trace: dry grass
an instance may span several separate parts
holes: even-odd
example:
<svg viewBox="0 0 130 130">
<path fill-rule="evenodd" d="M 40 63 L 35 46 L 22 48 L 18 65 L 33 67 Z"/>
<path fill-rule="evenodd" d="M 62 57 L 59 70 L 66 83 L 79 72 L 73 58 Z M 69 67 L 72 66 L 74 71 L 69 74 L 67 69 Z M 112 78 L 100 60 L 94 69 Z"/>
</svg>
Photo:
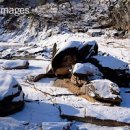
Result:
<svg viewBox="0 0 130 130">
<path fill-rule="evenodd" d="M 97 101 L 91 97 L 87 95 L 86 95 L 80 91 L 80 88 L 72 83 L 71 83 L 70 79 L 58 79 L 54 82 L 54 86 L 55 86 L 63 88 L 67 88 L 69 91 L 78 96 L 80 96 L 88 100 L 89 101 L 94 103 L 95 102 L 99 102 Z"/>
</svg>

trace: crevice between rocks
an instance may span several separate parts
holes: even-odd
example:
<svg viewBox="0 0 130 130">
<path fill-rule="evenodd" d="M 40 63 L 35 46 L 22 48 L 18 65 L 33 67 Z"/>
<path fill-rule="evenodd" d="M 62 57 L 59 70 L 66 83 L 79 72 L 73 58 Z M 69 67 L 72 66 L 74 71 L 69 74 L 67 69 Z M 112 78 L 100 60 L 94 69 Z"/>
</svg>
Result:
<svg viewBox="0 0 130 130">
<path fill-rule="evenodd" d="M 100 126 L 107 126 L 111 127 L 124 126 L 130 126 L 130 123 L 122 122 L 114 120 L 106 119 L 101 119 L 94 117 L 89 116 L 83 117 L 74 116 L 62 114 L 59 116 L 63 119 L 67 119 L 69 121 L 73 121 L 73 120 L 81 122 L 94 124 Z"/>
</svg>

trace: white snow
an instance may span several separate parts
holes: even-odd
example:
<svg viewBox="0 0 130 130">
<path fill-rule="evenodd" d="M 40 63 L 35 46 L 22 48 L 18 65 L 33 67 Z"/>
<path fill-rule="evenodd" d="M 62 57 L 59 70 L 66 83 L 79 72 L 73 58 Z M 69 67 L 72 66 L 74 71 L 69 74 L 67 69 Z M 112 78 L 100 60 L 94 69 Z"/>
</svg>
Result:
<svg viewBox="0 0 130 130">
<path fill-rule="evenodd" d="M 130 47 L 128 39 L 115 39 L 111 37 L 110 38 L 106 37 L 91 37 L 88 35 L 83 33 L 79 33 L 71 34 L 65 33 L 67 34 L 61 34 L 55 35 L 44 40 L 42 40 L 37 43 L 38 45 L 47 46 L 48 48 L 52 48 L 52 47 L 54 43 L 57 43 L 58 48 L 60 48 L 68 43 L 72 41 L 75 41 L 76 38 L 76 41 L 79 41 L 83 43 L 89 41 L 87 42 L 91 41 L 96 40 L 96 43 L 97 41 L 99 47 L 99 51 L 109 54 L 120 59 L 125 62 L 130 63 Z M 112 30 L 107 31 L 109 32 Z"/>
<path fill-rule="evenodd" d="M 68 127 L 69 126 L 71 126 L 71 122 L 44 122 L 40 124 L 32 123 L 25 121 L 19 121 L 13 118 L 9 117 L 4 117 L 0 118 L 0 130 L 41 130 L 39 129 L 46 130 L 61 130 Z M 75 127 L 78 128 L 78 127 L 79 126 Z M 76 130 L 75 128 L 74 130 Z"/>
<path fill-rule="evenodd" d="M 87 101 L 86 99 L 72 95 L 71 96 L 72 93 L 67 90 L 68 89 L 56 87 L 53 85 L 55 78 L 45 78 L 33 84 L 24 82 L 24 77 L 25 77 L 29 74 L 36 72 L 41 72 L 45 73 L 47 66 L 51 63 L 47 61 L 37 60 L 29 60 L 30 65 L 29 69 L 23 70 L 0 70 L 2 71 L 12 75 L 18 80 L 22 87 L 23 91 L 25 94 L 25 101 L 29 101 L 30 102 L 26 102 L 24 109 L 22 111 L 12 115 L 6 118 L 12 117 L 12 119 L 16 119 L 17 121 L 16 125 L 14 122 L 14 127 L 10 125 L 7 126 L 10 127 L 8 126 L 15 128 L 20 127 L 18 121 L 20 122 L 22 121 L 29 122 L 29 126 L 28 124 L 27 128 L 31 125 L 30 123 L 33 123 L 32 127 L 40 128 L 36 125 L 35 127 L 34 123 L 37 124 L 42 124 L 49 122 L 66 122 L 66 120 L 61 119 L 60 116 L 59 107 L 61 107 L 62 113 L 74 115 L 82 117 L 87 116 L 91 116 L 96 117 L 102 119 L 110 119 L 127 122 L 130 122 L 129 117 L 130 113 L 130 109 L 129 108 L 119 107 L 111 107 L 100 105 L 102 104 L 94 103 L 94 104 Z M 0 123 L 4 126 L 1 128 L 6 128 L 8 127 L 4 124 L 8 122 L 5 119 L 4 121 L 0 121 Z M 83 124 L 85 125 L 89 127 L 91 126 L 87 124 Z M 50 124 L 49 128 L 54 125 Z M 97 125 L 92 127 L 97 128 Z M 49 93 L 51 95 L 49 95 L 45 93 Z M 3 61 L 4 60 L 0 60 L 2 63 Z M 80 124 L 78 127 L 80 128 Z M 42 127 L 44 128 L 44 125 Z M 100 125 L 99 128 L 101 128 Z"/>
<path fill-rule="evenodd" d="M 130 88 L 121 88 L 121 95 L 122 99 L 121 106 L 124 107 L 130 108 L 130 99 L 129 101 L 130 97 Z"/>
<path fill-rule="evenodd" d="M 90 63 L 76 63 L 73 70 L 73 74 L 82 74 L 90 76 L 96 76 L 96 78 L 100 78 L 98 79 L 102 78 L 103 74 L 101 73 L 97 67 Z"/>
<path fill-rule="evenodd" d="M 0 47 L 0 52 L 2 52 L 5 48 L 4 47 Z"/>
<path fill-rule="evenodd" d="M 30 54 L 35 54 L 35 53 L 43 51 L 43 48 L 39 47 L 35 48 L 32 48 L 31 50 L 31 48 L 27 50 L 26 51 Z"/>
<path fill-rule="evenodd" d="M 24 126 L 24 124 L 26 122 L 21 122 L 15 119 L 7 117 L 0 117 L 0 129 L 3 130 L 23 130 L 27 128 Z M 32 127 L 34 127 L 33 125 Z"/>
<path fill-rule="evenodd" d="M 61 119 L 59 116 L 59 111 L 58 109 L 60 105 L 61 107 L 62 113 L 74 115 L 84 117 L 85 115 L 87 116 L 91 116 L 96 117 L 102 119 L 110 119 L 119 121 L 130 122 L 129 118 L 130 112 L 130 107 L 128 102 L 129 100 L 129 94 L 123 93 L 123 96 L 122 95 L 122 88 L 121 91 L 121 96 L 122 98 L 123 97 L 123 102 L 122 101 L 121 107 L 112 107 L 104 106 L 100 104 L 96 103 L 91 103 L 84 99 L 83 98 L 74 96 L 73 94 L 66 89 L 57 87 L 54 87 L 53 83 L 55 79 L 50 78 L 46 78 L 39 81 L 34 84 L 30 84 L 25 82 L 24 81 L 27 75 L 34 73 L 45 73 L 47 67 L 50 63 L 50 61 L 38 60 L 29 60 L 30 67 L 28 69 L 24 70 L 4 70 L 0 69 L 2 71 L 0 72 L 5 72 L 12 75 L 17 79 L 22 87 L 23 91 L 25 94 L 25 100 L 28 101 L 32 101 L 30 102 L 26 102 L 25 107 L 21 112 L 11 115 L 12 119 L 16 119 L 17 121 L 13 126 L 11 126 L 11 123 L 6 124 L 7 120 L 0 121 L 2 128 L 6 128 L 9 126 L 14 128 L 21 127 L 18 122 L 19 121 L 23 121 L 37 124 L 51 121 L 54 122 L 66 122 L 66 120 Z M 126 40 L 107 39 L 101 38 L 96 38 L 94 39 L 85 34 L 75 33 L 77 34 L 61 34 L 53 36 L 45 40 L 38 43 L 39 44 L 43 46 L 46 46 L 51 49 L 54 43 L 56 42 L 59 49 L 65 42 L 65 44 L 75 40 L 78 41 L 85 42 L 89 41 L 96 40 L 99 46 L 99 50 L 103 52 L 106 52 L 111 54 L 114 56 L 119 56 L 119 58 L 126 62 L 130 61 L 129 60 L 127 53 L 130 53 L 129 52 L 126 48 L 128 44 Z M 78 126 L 81 130 L 87 128 L 91 130 L 91 127 L 96 130 L 96 128 L 102 129 L 101 128 L 103 127 L 83 123 L 83 127 L 82 125 L 78 125 Z M 115 44 L 110 44 L 106 49 L 106 43 L 114 40 Z M 112 46 L 117 45 L 121 45 L 121 48 L 115 48 Z M 1 63 L 0 66 L 7 60 L 0 60 Z M 120 51 L 118 50 L 122 50 L 123 54 L 127 55 L 126 56 L 122 56 Z M 49 95 L 46 95 L 45 92 L 54 95 L 53 97 Z M 40 128 L 36 125 L 32 125 L 31 129 L 32 127 Z M 114 129 L 125 129 L 123 128 L 118 127 L 116 128 L 111 128 Z M 105 127 L 106 130 L 112 129 L 109 127 Z M 78 48 L 80 44 L 79 42 L 78 46 Z M 57 94 L 59 96 L 55 97 Z M 57 104 L 58 105 L 53 105 L 53 104 Z M 31 124 L 27 125 L 29 127 L 30 125 Z M 93 69 L 90 70 L 94 71 Z M 68 94 L 69 96 L 66 95 Z M 22 126 L 24 129 L 23 125 Z"/>
<path fill-rule="evenodd" d="M 70 127 L 70 123 L 68 122 L 52 122 L 48 123 L 50 122 L 44 123 L 46 122 L 42 123 L 42 129 L 45 130 L 62 130 L 68 127 L 69 125 Z"/>
<path fill-rule="evenodd" d="M 69 42 L 66 42 L 61 44 L 59 48 L 60 48 L 57 53 L 58 53 L 65 50 L 69 48 L 77 48 L 77 50 L 80 46 L 84 45 L 79 41 L 73 41 Z"/>
<path fill-rule="evenodd" d="M 78 123 L 77 125 L 79 130 L 129 130 L 129 127 L 127 126 L 123 126 L 125 127 L 121 126 L 123 127 L 114 127 L 100 126 L 96 125 L 87 123 L 86 124 L 82 123 Z"/>
<path fill-rule="evenodd" d="M 24 108 L 21 112 L 14 114 L 8 117 L 11 117 L 20 121 L 27 121 L 33 123 L 51 122 L 60 122 L 62 121 L 60 117 L 59 116 L 59 112 L 56 106 L 54 106 L 51 102 L 41 101 L 36 101 L 38 102 L 33 101 L 35 102 L 26 103 Z"/>
<path fill-rule="evenodd" d="M 27 47 L 24 47 L 18 48 L 18 52 L 29 51 L 27 50 L 31 49 L 33 48 L 31 46 Z"/>
<path fill-rule="evenodd" d="M 7 60 L 9 61 L 5 61 L 2 65 L 3 68 L 6 69 L 13 69 L 17 67 L 21 67 L 26 65 L 28 62 L 27 60 Z"/>
<path fill-rule="evenodd" d="M 34 85 L 36 89 L 37 88 L 39 90 L 40 90 L 45 93 L 49 93 L 51 95 L 55 95 L 53 96 L 68 94 L 73 94 L 70 92 L 66 90 L 68 89 L 64 88 L 60 88 L 56 86 L 54 88 L 54 84 L 53 86 L 55 80 L 57 79 L 55 78 L 45 78 L 43 79 L 38 82 L 37 81 Z"/>
<path fill-rule="evenodd" d="M 98 43 L 94 40 L 91 41 L 88 41 L 87 42 L 85 41 L 81 43 L 84 44 L 79 47 L 79 51 L 82 47 L 85 47 L 83 46 L 87 44 L 88 45 L 94 46 L 94 45 Z"/>
<path fill-rule="evenodd" d="M 19 96 L 13 98 L 12 102 L 24 101 L 22 100 L 24 100 L 23 97 L 23 92 L 21 92 Z"/>
<path fill-rule="evenodd" d="M 94 46 L 94 45 L 98 43 L 94 40 L 95 41 L 88 41 L 87 44 L 90 45 Z"/>
<path fill-rule="evenodd" d="M 46 78 L 39 81 L 33 84 L 31 83 L 26 83 L 25 80 L 26 76 L 33 73 L 45 73 L 47 67 L 50 63 L 50 61 L 40 60 L 29 60 L 30 66 L 27 70 L 2 70 L 0 66 L 0 69 L 1 73 L 6 72 L 8 76 L 10 74 L 14 76 L 20 84 L 25 94 L 25 101 L 26 101 L 24 109 L 20 112 L 12 115 L 5 118 L 0 118 L 0 129 L 16 129 L 20 130 L 29 129 L 39 129 L 38 123 L 44 128 L 48 129 L 55 128 L 53 124 L 54 122 L 58 122 L 55 124 L 61 127 L 60 122 L 66 122 L 66 120 L 61 119 L 60 116 L 59 107 L 61 108 L 62 114 L 65 114 L 74 116 L 74 115 L 82 117 L 89 116 L 96 117 L 100 119 L 108 119 L 126 122 L 130 122 L 130 110 L 129 93 L 125 93 L 125 89 L 121 89 L 121 94 L 122 100 L 121 106 L 117 107 L 115 106 L 111 107 L 107 106 L 103 106 L 102 104 L 96 103 L 89 103 L 86 99 L 72 95 L 67 89 L 56 87 L 53 84 L 55 79 L 50 78 Z M 62 48 L 63 45 L 65 45 L 64 48 L 65 49 L 70 46 L 71 41 L 80 41 L 78 43 L 74 42 L 73 47 L 79 48 L 81 44 L 90 41 L 96 40 L 99 47 L 99 51 L 104 52 L 120 59 L 125 62 L 130 63 L 130 47 L 128 39 L 115 39 L 111 37 L 107 38 L 106 36 L 96 37 L 93 38 L 86 34 L 82 33 L 74 33 L 76 34 L 69 33 L 54 35 L 50 37 L 46 38 L 43 31 L 33 42 L 28 44 L 36 44 L 43 47 L 47 46 L 46 47 L 51 50 L 54 44 L 57 43 L 58 48 Z M 76 121 L 75 123 L 79 128 L 79 130 L 87 130 L 85 129 L 92 130 L 102 129 L 109 130 L 119 130 L 130 129 L 125 127 L 119 127 L 115 128 L 111 127 L 103 127 L 90 124 L 86 123 L 78 124 Z M 13 39 L 9 40 L 16 41 L 25 41 L 29 35 L 28 33 L 29 29 L 23 31 L 22 36 L 17 36 Z M 15 44 L 11 42 L 12 43 L 0 43 L 2 46 L 6 44 L 12 46 Z M 3 39 L 8 39 L 10 35 L 2 35 Z M 115 68 L 120 67 L 119 63 L 113 63 Z M 102 86 L 97 86 L 100 94 L 100 90 L 104 90 Z M 0 60 L 1 65 L 7 60 Z M 107 91 L 104 91 L 104 96 L 111 96 L 107 95 Z M 25 47 L 26 48 L 21 48 L 21 52 L 23 50 L 30 49 Z M 23 45 L 23 42 L 19 42 L 19 44 Z M 4 84 L 10 84 L 12 83 L 6 82 Z M 124 63 L 120 65 L 123 67 Z M 52 123 L 52 126 L 49 122 L 53 122 Z M 76 6 L 80 6 L 78 3 Z M 91 71 L 95 71 L 92 68 Z M 50 93 L 51 95 L 45 94 Z M 8 50 L 9 52 L 12 50 Z M 1 98 L 1 92 L 0 95 Z"/>
<path fill-rule="evenodd" d="M 93 104 L 82 98 L 74 96 L 65 96 L 64 94 L 68 94 L 72 94 L 66 89 L 59 88 L 53 86 L 53 81 L 56 79 L 50 79 L 46 78 L 41 80 L 35 84 L 34 85 L 25 83 L 24 81 L 25 77 L 29 74 L 38 72 L 43 73 L 41 72 L 45 73 L 47 67 L 50 63 L 50 61 L 38 60 L 29 60 L 30 65 L 29 69 L 25 70 L 1 70 L 1 72 L 5 72 L 14 76 L 21 85 L 24 93 L 25 93 L 25 100 L 30 101 L 32 102 L 26 102 L 25 107 L 21 112 L 9 116 L 13 118 L 11 120 L 8 124 L 8 121 L 3 118 L 0 121 L 0 126 L 3 128 L 17 128 L 22 130 L 26 127 L 22 124 L 18 122 L 24 121 L 26 122 L 39 124 L 39 123 L 43 124 L 48 122 L 66 122 L 66 120 L 61 119 L 59 116 L 59 112 L 58 107 L 61 106 L 62 113 L 64 113 L 83 117 L 85 116 L 83 115 L 96 117 L 102 119 L 110 119 L 119 121 L 130 122 L 130 107 L 128 102 L 129 100 L 129 94 L 123 93 L 123 97 L 122 95 L 120 96 L 124 98 L 120 108 L 115 106 L 113 107 L 103 106 L 100 104 L 96 104 L 98 103 Z M 117 56 L 124 61 L 127 62 L 129 61 L 129 51 L 125 48 L 129 48 L 127 40 L 108 39 L 101 37 L 103 38 L 90 38 L 88 35 L 84 34 L 80 34 L 76 33 L 76 34 L 61 34 L 53 36 L 43 41 L 37 43 L 43 46 L 47 46 L 48 48 L 52 48 L 54 42 L 55 43 L 56 42 L 59 49 L 61 44 L 61 47 L 64 43 L 76 40 L 77 41 L 85 42 L 93 40 L 96 40 L 99 46 L 99 50 L 103 52 L 106 52 L 112 54 L 113 56 Z M 115 128 L 97 126 L 89 124 L 83 123 L 83 125 L 78 125 L 78 126 L 81 130 L 84 129 L 90 129 L 97 130 L 97 128 L 102 129 L 102 128 L 110 130 L 113 129 L 113 130 L 124 129 L 119 127 Z M 52 97 L 41 92 L 41 91 L 49 93 L 55 95 L 63 94 L 62 96 L 54 97 L 55 96 Z M 106 43 L 112 41 L 116 42 L 114 44 L 110 44 L 106 47 Z M 40 127 L 33 125 L 31 126 L 32 130 L 34 127 L 38 129 Z M 120 49 L 116 48 L 118 44 L 122 47 Z M 17 121 L 16 123 L 12 123 L 15 118 Z M 5 62 L 5 60 L 0 60 L 1 63 Z M 36 86 L 37 90 L 32 87 Z M 26 126 L 28 127 L 32 124 L 30 124 Z M 123 54 L 125 56 L 122 56 L 122 52 Z M 122 88 L 121 90 L 121 94 L 122 94 Z M 56 104 L 58 105 L 52 105 L 54 104 L 52 103 Z M 44 124 L 43 126 L 44 129 Z"/>
<path fill-rule="evenodd" d="M 14 86 L 18 84 L 17 82 L 11 75 L 4 73 L 1 72 L 0 75 L 0 100 L 4 99 L 5 97 L 13 95 L 17 93 L 18 92 L 18 88 L 16 87 L 15 89 Z"/>
<path fill-rule="evenodd" d="M 124 122 L 129 122 L 130 124 L 130 117 L 129 119 L 130 110 L 129 108 L 117 107 L 116 106 L 112 107 L 99 105 L 93 104 L 90 103 L 81 99 L 82 100 L 78 99 L 77 101 L 75 97 L 70 97 L 71 99 L 71 101 L 66 99 L 67 106 L 62 105 L 58 104 L 60 105 L 62 114 L 67 115 L 74 116 L 83 117 L 87 116 L 94 117 L 101 119 L 107 119 L 119 121 Z"/>
<path fill-rule="evenodd" d="M 95 96 L 95 93 L 99 95 L 100 97 L 105 98 L 113 98 L 113 99 L 117 97 L 118 96 L 111 92 L 113 91 L 117 93 L 121 92 L 120 91 L 119 87 L 114 83 L 109 80 L 105 79 L 101 79 L 99 80 L 95 80 L 91 81 L 90 85 L 92 82 L 93 87 L 94 85 L 95 90 L 94 94 L 92 91 L 90 94 L 91 96 Z"/>
<path fill-rule="evenodd" d="M 6 57 L 8 55 L 13 55 L 15 53 L 14 50 L 15 49 L 5 49 L 7 50 L 2 52 L 2 57 Z"/>
<path fill-rule="evenodd" d="M 128 69 L 128 64 L 127 63 L 120 60 L 111 56 L 104 56 L 106 57 L 98 56 L 94 56 L 94 58 L 95 58 L 99 61 L 99 65 L 100 64 L 104 67 L 106 67 L 117 70 L 119 69 L 123 70 L 126 69 L 124 70 Z"/>
<path fill-rule="evenodd" d="M 44 61 L 51 58 L 51 53 L 54 43 L 58 44 L 57 45 L 58 53 L 63 50 L 69 48 L 74 48 L 72 47 L 81 48 L 86 43 L 95 40 L 98 44 L 100 52 L 108 54 L 130 64 L 130 39 L 115 39 L 112 35 L 115 30 L 107 29 L 92 29 L 88 29 L 87 33 L 72 33 L 68 32 L 69 27 L 65 30 L 61 32 L 62 28 L 66 22 L 61 18 L 67 15 L 71 12 L 69 7 L 66 8 L 67 3 L 64 3 L 64 5 L 60 4 L 59 9 L 57 8 L 58 6 L 49 0 L 50 4 L 39 6 L 33 11 L 40 16 L 44 16 L 49 19 L 53 17 L 58 16 L 62 22 L 55 28 L 52 28 L 48 25 L 44 27 L 41 23 L 42 28 L 40 28 L 41 19 L 35 20 L 33 22 L 32 18 L 28 19 L 22 16 L 18 19 L 18 23 L 21 22 L 18 31 L 7 31 L 0 27 L 0 41 L 6 41 L 4 42 L 0 42 L 0 52 L 4 48 L 8 49 L 0 53 L 0 58 L 16 52 L 18 48 L 18 52 L 27 52 L 31 54 L 41 51 L 44 47 L 50 51 L 48 51 L 43 53 L 44 57 L 40 55 L 37 55 L 37 59 L 29 60 L 30 65 L 28 69 L 18 70 L 3 70 L 2 67 L 6 63 L 7 67 L 16 66 L 16 65 L 6 60 L 0 60 L 0 100 L 4 97 L 14 93 L 18 91 L 18 90 L 14 88 L 12 89 L 10 86 L 16 85 L 18 81 L 22 88 L 25 95 L 25 106 L 23 110 L 15 114 L 5 117 L 0 117 L 0 130 L 41 130 L 39 129 L 48 130 L 61 130 L 70 123 L 66 120 L 61 119 L 60 114 L 65 114 L 69 115 L 82 117 L 89 116 L 95 117 L 101 119 L 108 119 L 120 121 L 125 122 L 130 122 L 130 94 L 125 92 L 128 90 L 125 88 L 121 88 L 121 96 L 122 100 L 121 106 L 117 107 L 115 106 L 111 107 L 107 106 L 103 106 L 102 104 L 89 102 L 85 99 L 79 96 L 71 95 L 72 93 L 65 88 L 60 88 L 53 85 L 56 78 L 45 78 L 35 83 L 29 83 L 25 81 L 27 75 L 39 73 L 45 73 L 47 67 L 50 63 L 50 61 Z M 72 0 L 71 2 L 74 16 L 78 14 L 79 21 L 74 21 L 76 24 L 75 28 L 92 28 L 87 25 L 89 20 L 96 21 L 100 17 L 104 16 L 108 17 L 106 12 L 104 15 L 103 12 L 108 11 L 108 0 L 89 0 L 90 4 L 86 4 L 86 0 Z M 72 126 L 71 130 L 129 130 L 130 128 L 126 126 L 122 127 L 109 127 L 89 124 L 87 123 L 80 123 L 76 121 L 70 122 Z M 81 64 L 77 63 L 75 67 L 74 72 L 83 73 L 97 73 L 97 69 L 91 65 Z M 116 61 L 111 58 L 107 60 L 109 61 L 103 60 L 104 68 L 108 65 L 113 69 L 118 69 L 116 68 L 124 69 L 126 64 L 117 60 Z M 96 84 L 97 91 L 100 95 L 102 91 L 102 96 L 109 97 L 114 95 L 109 95 L 110 89 L 105 86 L 109 85 L 104 81 L 104 83 L 96 81 L 97 85 Z M 99 32 L 105 32 L 104 36 L 98 37 L 91 37 L 88 33 Z M 40 4 L 41 0 L 29 0 L 30 4 L 34 6 L 39 2 Z M 22 99 L 22 92 L 18 97 L 14 98 L 14 102 Z M 119 89 L 109 84 L 112 88 L 119 92 Z M 80 21 L 80 12 L 86 13 L 82 15 L 82 19 Z M 71 28 L 73 24 L 69 21 L 68 24 Z M 0 24 L 4 18 L 5 17 L 0 17 Z M 34 49 L 33 45 L 38 45 L 38 47 Z M 26 54 L 16 54 L 19 56 L 23 56 Z M 110 0 L 111 2 L 116 1 L 114 0 Z M 99 25 L 97 23 L 93 26 Z M 16 78 L 17 82 L 13 79 Z M 47 7 L 49 7 L 49 13 Z M 40 12 L 38 11 L 44 9 Z M 86 25 L 81 25 L 84 23 Z M 21 64 L 20 62 L 16 64 Z M 41 30 L 40 32 L 39 27 Z M 36 60 L 41 59 L 43 60 Z"/>
</svg>

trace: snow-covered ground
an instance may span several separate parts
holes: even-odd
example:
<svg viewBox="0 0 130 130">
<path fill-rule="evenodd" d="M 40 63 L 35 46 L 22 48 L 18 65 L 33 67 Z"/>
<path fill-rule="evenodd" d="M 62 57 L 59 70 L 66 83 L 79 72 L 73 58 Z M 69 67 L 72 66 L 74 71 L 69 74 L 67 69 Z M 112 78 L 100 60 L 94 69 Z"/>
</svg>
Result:
<svg viewBox="0 0 130 130">
<path fill-rule="evenodd" d="M 98 37 L 92 37 L 86 33 L 70 33 L 60 34 L 49 37 L 45 39 L 40 39 L 42 35 L 37 40 L 36 46 L 26 46 L 21 43 L 16 43 L 10 42 L 0 43 L 0 47 L 2 52 L 2 48 L 6 48 L 7 50 L 11 47 L 14 54 L 19 55 L 19 53 L 22 54 L 22 59 L 29 59 L 29 68 L 20 70 L 19 69 L 15 70 L 3 70 L 2 66 L 7 61 L 4 59 L 0 59 L 0 71 L 5 72 L 14 76 L 21 86 L 25 95 L 25 106 L 22 111 L 7 117 L 0 118 L 0 130 L 7 129 L 11 130 L 14 129 L 22 130 L 27 129 L 36 130 L 40 129 L 47 130 L 62 130 L 63 128 L 67 128 L 64 130 L 69 130 L 69 128 L 72 130 L 98 130 L 96 129 L 105 130 L 129 130 L 128 126 L 117 127 L 113 127 L 103 126 L 86 123 L 81 123 L 77 121 L 70 122 L 66 119 L 62 119 L 61 116 L 64 115 L 79 117 L 83 118 L 88 117 L 92 117 L 97 118 L 103 120 L 113 120 L 128 123 L 130 123 L 130 99 L 129 88 L 121 88 L 121 94 L 122 102 L 119 107 L 115 106 L 111 107 L 109 106 L 105 106 L 99 103 L 92 103 L 88 101 L 82 97 L 77 96 L 65 88 L 58 87 L 53 84 L 56 78 L 45 78 L 39 81 L 34 83 L 26 81 L 26 77 L 31 74 L 36 73 L 45 73 L 47 67 L 50 63 L 51 58 L 51 54 L 54 43 L 56 43 L 58 48 L 59 49 L 67 43 L 71 41 L 76 41 L 81 44 L 81 42 L 85 43 L 86 42 L 95 40 L 98 44 L 99 48 L 99 55 L 101 54 L 114 56 L 130 64 L 130 48 L 129 39 L 116 39 L 112 37 L 108 38 L 107 35 L 107 29 L 105 35 Z M 34 58 L 26 58 L 26 53 L 31 54 L 38 53 L 36 52 L 40 53 Z M 35 41 L 29 44 L 34 45 Z M 9 49 L 9 53 L 11 52 Z M 21 53 L 25 51 L 25 53 Z"/>
<path fill-rule="evenodd" d="M 41 72 L 45 73 L 47 67 L 50 63 L 50 61 L 38 60 L 29 60 L 30 67 L 28 69 L 20 70 L 6 70 L 0 69 L 1 72 L 5 72 L 14 76 L 20 84 L 22 87 L 23 91 L 25 94 L 25 106 L 23 110 L 22 111 L 4 118 L 0 118 L 0 129 L 17 129 L 21 130 L 26 129 L 37 129 L 35 130 L 42 128 L 46 130 L 60 130 L 64 127 L 69 127 L 73 130 L 80 129 L 78 130 L 104 129 L 109 130 L 126 129 L 126 130 L 130 128 L 126 127 L 109 127 L 103 126 L 103 127 L 90 124 L 86 123 L 72 122 L 67 121 L 66 119 L 61 119 L 60 115 L 64 114 L 72 116 L 83 117 L 89 116 L 94 117 L 96 117 L 100 119 L 109 119 L 124 122 L 130 123 L 130 108 L 129 93 L 124 93 L 129 90 L 130 90 L 129 88 L 122 88 L 121 91 L 121 96 L 123 100 L 120 107 L 114 107 L 104 106 L 100 104 L 96 103 L 91 103 L 89 102 L 85 99 L 81 97 L 78 97 L 67 90 L 67 89 L 54 86 L 53 83 L 54 82 L 56 78 L 46 78 L 39 81 L 35 83 L 29 83 L 25 81 L 27 75 L 37 72 Z M 76 38 L 79 42 L 83 36 L 83 34 L 76 34 L 75 36 L 66 34 L 64 37 L 69 39 Z M 2 65 L 6 60 L 1 59 L 0 61 L 0 65 L 3 66 Z M 117 41 L 121 43 L 124 42 L 128 43 L 126 41 L 119 40 Z M 125 61 L 127 61 L 127 58 L 123 57 L 119 57 L 121 58 Z M 115 52 L 117 48 L 113 48 L 113 52 Z M 55 38 L 54 39 L 50 41 L 56 42 L 53 40 L 58 38 L 53 37 Z M 47 41 L 43 41 L 43 45 Z M 117 52 L 118 56 L 119 56 L 120 52 Z M 97 42 L 100 39 L 96 38 Z M 101 42 L 102 45 L 101 39 L 99 44 L 99 47 Z M 121 46 L 121 49 L 123 49 L 123 46 Z M 84 39 L 85 41 L 85 36 L 84 35 Z M 86 38 L 87 41 L 89 39 L 87 38 Z M 65 41 L 62 39 L 61 37 L 62 41 Z M 124 51 L 124 53 L 128 53 L 126 52 Z M 57 45 L 60 45 L 60 41 L 59 44 Z M 116 41 L 115 39 L 114 42 Z"/>
<path fill-rule="evenodd" d="M 87 34 L 81 33 L 76 33 L 74 34 L 63 34 L 55 35 L 51 37 L 46 39 L 43 42 L 42 40 L 37 44 L 45 46 L 46 45 L 47 47 L 51 47 L 54 43 L 58 43 L 57 44 L 60 49 L 60 45 L 62 46 L 67 43 L 65 42 L 76 41 L 82 42 L 93 41 L 93 40 L 97 41 L 99 47 L 99 51 L 103 52 L 104 53 L 109 54 L 113 56 L 115 56 L 126 62 L 130 63 L 130 43 L 129 45 L 130 40 L 128 39 L 116 39 L 112 37 L 109 38 L 105 35 L 104 35 L 100 37 L 92 37 Z"/>
</svg>

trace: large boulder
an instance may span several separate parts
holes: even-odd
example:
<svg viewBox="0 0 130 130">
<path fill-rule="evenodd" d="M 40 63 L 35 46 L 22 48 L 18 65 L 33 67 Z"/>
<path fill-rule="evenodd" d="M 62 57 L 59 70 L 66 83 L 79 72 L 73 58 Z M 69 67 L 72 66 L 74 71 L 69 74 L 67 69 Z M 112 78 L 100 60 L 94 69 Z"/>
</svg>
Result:
<svg viewBox="0 0 130 130">
<path fill-rule="evenodd" d="M 19 69 L 27 69 L 29 66 L 29 62 L 26 60 L 8 60 L 6 61 L 2 64 L 2 68 L 6 70 Z"/>
<path fill-rule="evenodd" d="M 89 61 L 90 62 L 99 68 L 99 69 L 104 75 L 106 79 L 109 79 L 113 81 L 114 82 L 115 82 L 120 86 L 124 86 L 128 87 L 130 82 L 130 77 L 128 71 L 129 71 L 129 67 L 128 64 L 118 59 L 111 56 L 94 56 L 90 58 Z"/>
<path fill-rule="evenodd" d="M 79 87 L 81 86 L 88 81 L 99 79 L 102 79 L 103 78 L 103 74 L 101 73 L 97 67 L 90 63 L 79 63 L 75 64 L 75 65 L 73 69 L 73 74 L 71 78 L 71 82 L 79 86 Z"/>
<path fill-rule="evenodd" d="M 22 91 L 22 88 L 21 87 L 15 79 L 15 77 L 14 79 L 11 75 L 4 73 L 0 73 L 0 116 L 6 116 L 8 115 L 19 111 L 23 108 L 24 104 L 24 95 Z"/>
<path fill-rule="evenodd" d="M 92 56 L 99 54 L 98 53 L 98 45 L 96 41 L 87 41 L 89 42 L 85 42 L 83 45 L 83 47 L 82 45 L 79 49 L 78 57 L 80 58 L 78 60 L 82 62 L 86 61 L 86 60 Z"/>
<path fill-rule="evenodd" d="M 66 44 L 66 45 L 60 48 L 54 57 L 52 61 L 52 68 L 54 72 L 57 76 L 60 75 L 67 75 L 71 72 L 69 70 L 71 69 L 72 65 L 76 63 L 77 61 L 78 52 L 78 48 L 81 46 L 81 42 L 75 41 L 73 41 Z"/>
<path fill-rule="evenodd" d="M 70 74 L 70 70 L 72 69 L 72 65 L 73 65 L 79 61 L 82 62 L 86 60 L 92 56 L 97 54 L 98 50 L 98 46 L 96 42 L 95 41 L 91 41 L 84 43 L 77 41 L 72 41 L 68 43 L 64 46 L 60 48 L 54 57 L 52 61 L 52 68 L 55 74 L 58 75 L 66 75 Z"/>
<path fill-rule="evenodd" d="M 87 95 L 97 100 L 98 101 L 112 104 L 113 105 L 119 105 L 121 101 L 121 98 L 119 94 L 120 92 L 120 90 L 117 84 L 114 83 L 109 80 L 105 79 L 100 79 L 98 80 L 94 80 L 89 83 L 90 84 L 85 84 L 80 88 L 81 92 L 82 92 Z"/>
</svg>

